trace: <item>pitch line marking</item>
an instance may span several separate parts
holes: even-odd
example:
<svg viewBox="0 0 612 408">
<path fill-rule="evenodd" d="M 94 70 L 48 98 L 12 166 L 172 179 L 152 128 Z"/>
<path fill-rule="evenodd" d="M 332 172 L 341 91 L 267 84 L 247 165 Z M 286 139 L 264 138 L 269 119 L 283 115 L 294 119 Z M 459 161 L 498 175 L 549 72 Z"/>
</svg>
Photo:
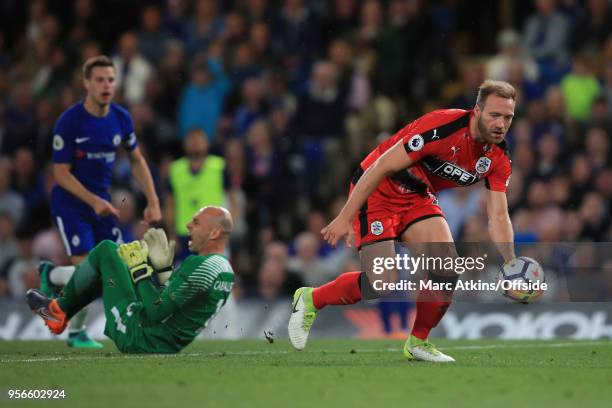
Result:
<svg viewBox="0 0 612 408">
<path fill-rule="evenodd" d="M 33 363 L 63 361 L 61 362 L 107 360 L 130 359 L 171 358 L 194 357 L 213 357 L 236 356 L 265 355 L 279 355 L 293 353 L 295 352 L 291 350 L 276 350 L 272 351 L 252 350 L 247 350 L 243 351 L 211 352 L 177 353 L 179 354 L 122 354 L 106 356 L 104 355 L 64 356 L 40 358 L 12 359 L 1 359 L 0 363 Z M 499 344 L 485 345 L 461 346 L 454 346 L 440 347 L 446 350 L 470 350 L 503 349 L 542 348 L 555 348 L 576 347 L 599 346 L 610 345 L 612 342 L 608 341 L 594 341 L 590 342 L 574 342 L 543 344 L 511 344 L 503 345 Z M 358 349 L 354 349 L 359 353 L 368 353 L 401 352 L 401 348 Z M 301 351 L 298 353 L 321 353 L 344 354 L 348 352 L 344 350 L 310 350 L 308 351 Z"/>
</svg>

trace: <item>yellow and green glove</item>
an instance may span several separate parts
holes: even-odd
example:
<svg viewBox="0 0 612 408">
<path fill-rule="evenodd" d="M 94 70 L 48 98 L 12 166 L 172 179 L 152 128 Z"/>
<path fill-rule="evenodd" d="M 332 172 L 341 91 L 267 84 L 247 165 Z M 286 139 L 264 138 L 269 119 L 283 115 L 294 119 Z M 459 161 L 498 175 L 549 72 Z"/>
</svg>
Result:
<svg viewBox="0 0 612 408">
<path fill-rule="evenodd" d="M 147 263 L 147 259 L 149 250 L 145 241 L 134 241 L 133 242 L 120 245 L 117 250 L 119 257 L 125 262 L 127 266 L 133 281 L 136 283 L 151 276 L 154 270 Z"/>
</svg>

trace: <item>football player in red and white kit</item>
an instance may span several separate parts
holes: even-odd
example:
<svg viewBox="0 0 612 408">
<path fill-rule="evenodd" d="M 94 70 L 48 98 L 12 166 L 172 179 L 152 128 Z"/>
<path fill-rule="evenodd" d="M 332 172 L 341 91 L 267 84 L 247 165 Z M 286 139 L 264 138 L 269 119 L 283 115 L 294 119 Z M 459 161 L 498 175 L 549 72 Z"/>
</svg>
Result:
<svg viewBox="0 0 612 408">
<path fill-rule="evenodd" d="M 490 236 L 507 262 L 515 258 L 512 227 L 508 212 L 506 190 L 511 172 L 510 160 L 506 152 L 504 139 L 513 119 L 516 95 L 515 89 L 506 82 L 488 80 L 481 84 L 474 109 L 470 111 L 455 109 L 433 111 L 412 122 L 377 147 L 363 160 L 352 181 L 348 200 L 338 216 L 321 231 L 325 240 L 334 245 L 345 236 L 349 247 L 354 242 L 359 250 L 362 262 L 373 254 L 385 253 L 394 258 L 396 240 L 407 244 L 424 243 L 445 243 L 455 255 L 452 235 L 434 194 L 446 188 L 468 186 L 483 180 L 487 190 L 486 201 Z M 305 347 L 309 331 L 319 310 L 328 305 L 354 304 L 362 299 L 363 272 L 347 272 L 319 288 L 301 288 L 294 294 L 293 309 L 289 324 L 289 337 L 294 347 L 299 350 Z M 440 362 L 455 361 L 438 350 L 428 341 L 429 331 L 438 324 L 451 303 L 452 291 L 424 298 L 419 292 L 415 322 L 411 334 L 404 347 L 405 356 L 412 359 Z M 449 275 L 437 275 L 430 271 L 427 279 L 440 282 L 456 282 L 458 275 L 453 272 Z"/>
</svg>

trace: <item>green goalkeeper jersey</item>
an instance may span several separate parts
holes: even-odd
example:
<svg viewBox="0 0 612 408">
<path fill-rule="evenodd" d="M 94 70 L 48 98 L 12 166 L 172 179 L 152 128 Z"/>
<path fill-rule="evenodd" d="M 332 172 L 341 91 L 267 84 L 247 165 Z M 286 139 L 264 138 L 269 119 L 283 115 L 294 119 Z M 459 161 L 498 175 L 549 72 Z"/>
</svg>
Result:
<svg viewBox="0 0 612 408">
<path fill-rule="evenodd" d="M 194 339 L 223 306 L 226 302 L 234 282 L 234 274 L 228 259 L 219 253 L 204 256 L 194 255 L 188 257 L 177 270 L 175 270 L 164 288 L 159 293 L 150 282 L 137 285 L 137 291 L 144 305 L 143 313 L 140 317 L 143 330 L 140 347 L 141 351 L 162 353 L 179 351 L 193 341 Z"/>
</svg>

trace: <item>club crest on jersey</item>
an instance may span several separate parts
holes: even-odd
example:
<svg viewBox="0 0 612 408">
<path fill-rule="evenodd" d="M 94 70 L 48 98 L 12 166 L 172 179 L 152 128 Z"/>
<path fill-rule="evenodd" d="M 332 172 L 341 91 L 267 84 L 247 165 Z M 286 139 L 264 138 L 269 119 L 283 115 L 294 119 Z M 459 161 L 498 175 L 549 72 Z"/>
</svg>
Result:
<svg viewBox="0 0 612 408">
<path fill-rule="evenodd" d="M 489 158 L 484 156 L 479 158 L 476 164 L 476 170 L 479 174 L 483 174 L 487 172 L 490 168 L 491 164 L 491 159 L 489 159 Z"/>
<path fill-rule="evenodd" d="M 116 134 L 113 138 L 113 145 L 118 147 L 121 141 L 121 136 L 118 134 Z"/>
<path fill-rule="evenodd" d="M 64 141 L 62 137 L 58 134 L 55 134 L 53 138 L 53 146 L 54 150 L 62 150 L 64 146 Z"/>
<path fill-rule="evenodd" d="M 419 134 L 413 136 L 409 139 L 408 144 L 411 150 L 417 152 L 415 151 L 419 151 L 423 148 L 424 144 L 424 140 L 423 137 Z"/>
<path fill-rule="evenodd" d="M 78 247 L 80 244 L 80 239 L 78 235 L 74 235 L 72 238 L 71 243 L 72 241 L 73 246 Z"/>
<path fill-rule="evenodd" d="M 382 222 L 378 221 L 375 221 L 371 223 L 370 228 L 372 234 L 377 236 L 382 234 L 384 232 L 384 228 Z"/>
</svg>

